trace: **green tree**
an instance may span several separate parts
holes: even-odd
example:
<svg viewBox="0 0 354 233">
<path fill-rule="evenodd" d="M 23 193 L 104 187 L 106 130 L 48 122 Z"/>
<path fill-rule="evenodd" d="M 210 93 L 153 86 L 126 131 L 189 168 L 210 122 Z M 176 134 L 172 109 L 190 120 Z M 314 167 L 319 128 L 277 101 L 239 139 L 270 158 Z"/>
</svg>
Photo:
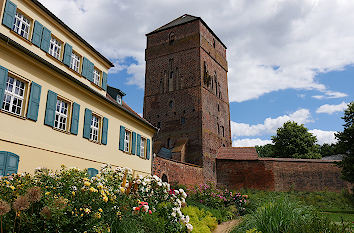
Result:
<svg viewBox="0 0 354 233">
<path fill-rule="evenodd" d="M 342 167 L 342 175 L 344 179 L 352 183 L 354 183 L 354 102 L 352 102 L 348 104 L 348 108 L 345 110 L 344 115 L 342 118 L 345 122 L 344 126 L 344 130 L 345 131 L 336 133 L 335 135 L 338 140 L 338 147 L 341 153 L 345 155 L 344 159 L 339 163 L 339 166 Z"/>
<path fill-rule="evenodd" d="M 337 147 L 337 144 L 331 143 L 333 144 L 329 144 L 325 143 L 323 145 L 319 145 L 320 147 L 320 153 L 322 157 L 330 156 L 339 154 Z"/>
<path fill-rule="evenodd" d="M 284 122 L 283 126 L 277 129 L 277 136 L 272 136 L 272 140 L 274 144 L 274 157 L 297 158 L 321 158 L 321 154 L 319 152 L 319 147 L 316 143 L 317 139 L 315 136 L 308 132 L 308 130 L 303 124 L 299 125 L 295 122 L 289 121 L 285 123 Z"/>
<path fill-rule="evenodd" d="M 265 144 L 267 145 L 259 146 L 255 146 L 255 148 L 260 158 L 261 157 L 274 157 L 274 145 L 270 144 Z"/>
</svg>

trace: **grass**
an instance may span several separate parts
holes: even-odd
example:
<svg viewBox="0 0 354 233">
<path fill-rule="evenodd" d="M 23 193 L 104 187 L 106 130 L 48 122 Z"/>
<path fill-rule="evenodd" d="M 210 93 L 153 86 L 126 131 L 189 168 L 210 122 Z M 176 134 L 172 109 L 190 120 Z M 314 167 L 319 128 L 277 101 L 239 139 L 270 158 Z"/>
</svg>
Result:
<svg viewBox="0 0 354 233">
<path fill-rule="evenodd" d="M 316 233 L 320 232 L 335 233 L 345 233 L 350 231 L 350 223 L 338 224 L 333 222 L 324 216 L 318 213 L 316 209 L 311 206 L 306 206 L 299 202 L 284 196 L 264 202 L 251 213 L 245 216 L 244 221 L 231 232 L 236 233 L 243 232 L 252 229 L 266 233 L 270 233 L 277 232 L 281 233 L 285 232 L 298 233 Z"/>
</svg>

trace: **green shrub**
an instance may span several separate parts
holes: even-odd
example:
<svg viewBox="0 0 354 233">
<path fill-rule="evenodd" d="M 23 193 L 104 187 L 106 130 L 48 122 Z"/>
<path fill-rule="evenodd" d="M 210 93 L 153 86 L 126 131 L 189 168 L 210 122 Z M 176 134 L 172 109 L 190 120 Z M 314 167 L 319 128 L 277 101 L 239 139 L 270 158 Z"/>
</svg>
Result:
<svg viewBox="0 0 354 233">
<path fill-rule="evenodd" d="M 182 210 L 183 214 L 188 215 L 190 219 L 190 223 L 192 224 L 193 228 L 193 233 L 210 233 L 215 229 L 217 225 L 217 221 L 215 217 L 213 217 L 211 213 L 208 211 L 199 208 L 195 206 L 187 206 L 189 207 L 182 208 Z"/>
<path fill-rule="evenodd" d="M 330 222 L 328 219 L 319 216 L 312 208 L 300 205 L 298 202 L 292 201 L 287 198 L 280 198 L 267 203 L 262 206 L 257 208 L 253 213 L 247 215 L 244 221 L 232 232 L 244 232 L 250 229 L 254 229 L 263 233 L 272 233 L 274 232 L 285 233 L 289 232 L 294 233 L 315 233 L 322 232 L 335 233 L 346 232 L 346 227 L 343 223 L 341 226 Z"/>
</svg>

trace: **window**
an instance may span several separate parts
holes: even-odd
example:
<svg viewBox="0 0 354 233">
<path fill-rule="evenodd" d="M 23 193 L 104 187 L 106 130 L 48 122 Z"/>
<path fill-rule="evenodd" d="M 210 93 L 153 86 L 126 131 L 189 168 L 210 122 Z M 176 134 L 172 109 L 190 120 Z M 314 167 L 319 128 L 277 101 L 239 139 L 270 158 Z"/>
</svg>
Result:
<svg viewBox="0 0 354 233">
<path fill-rule="evenodd" d="M 161 126 L 161 122 L 157 122 L 157 128 L 160 128 Z"/>
<path fill-rule="evenodd" d="M 169 35 L 169 44 L 172 45 L 174 43 L 175 39 L 175 35 L 172 31 Z"/>
<path fill-rule="evenodd" d="M 16 12 L 15 19 L 13 27 L 13 31 L 14 31 L 21 36 L 28 40 L 29 38 L 30 26 L 31 22 L 29 19 L 19 12 Z"/>
<path fill-rule="evenodd" d="M 146 157 L 145 151 L 146 139 L 142 138 L 141 137 L 140 152 L 140 156 L 144 158 Z"/>
<path fill-rule="evenodd" d="M 124 145 L 124 150 L 125 152 L 129 152 L 130 150 L 130 138 L 131 132 L 127 130 L 125 130 Z"/>
<path fill-rule="evenodd" d="M 25 83 L 15 78 L 8 76 L 7 79 L 3 102 L 3 110 L 13 113 L 17 115 L 21 115 L 22 113 L 24 99 L 25 89 Z"/>
<path fill-rule="evenodd" d="M 216 46 L 215 39 L 213 37 L 213 46 L 215 49 Z"/>
<path fill-rule="evenodd" d="M 90 139 L 93 141 L 98 142 L 99 140 L 99 136 L 100 122 L 100 118 L 97 116 L 93 114 L 92 115 L 90 131 Z"/>
<path fill-rule="evenodd" d="M 53 36 L 50 41 L 50 43 L 49 54 L 56 58 L 56 59 L 60 60 L 61 55 L 61 51 L 62 43 L 55 38 Z"/>
<path fill-rule="evenodd" d="M 117 99 L 117 103 L 120 104 L 122 104 L 122 96 L 118 94 L 116 98 Z"/>
<path fill-rule="evenodd" d="M 56 108 L 55 119 L 54 124 L 54 128 L 55 128 L 66 131 L 67 129 L 68 108 L 69 104 L 66 102 L 60 99 L 57 99 Z"/>
<path fill-rule="evenodd" d="M 93 77 L 94 84 L 97 84 L 95 85 L 100 86 L 100 71 L 96 69 L 94 69 L 94 79 Z"/>
<path fill-rule="evenodd" d="M 185 124 L 185 117 L 181 117 L 181 124 Z"/>
<path fill-rule="evenodd" d="M 169 107 L 172 108 L 173 108 L 173 103 L 172 99 L 169 103 Z"/>
<path fill-rule="evenodd" d="M 80 69 L 80 60 L 81 60 L 80 56 L 73 52 L 71 56 L 70 67 L 70 68 L 79 73 Z"/>
</svg>

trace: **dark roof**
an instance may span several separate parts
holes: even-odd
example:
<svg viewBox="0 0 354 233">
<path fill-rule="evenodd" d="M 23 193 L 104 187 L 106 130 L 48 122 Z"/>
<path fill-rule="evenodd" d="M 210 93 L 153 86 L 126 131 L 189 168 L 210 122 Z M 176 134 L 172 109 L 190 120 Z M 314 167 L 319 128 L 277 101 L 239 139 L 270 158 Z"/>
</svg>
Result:
<svg viewBox="0 0 354 233">
<path fill-rule="evenodd" d="M 46 66 L 62 75 L 69 80 L 77 84 L 83 88 L 87 90 L 99 98 L 102 99 L 107 102 L 118 108 L 140 121 L 154 130 L 157 131 L 158 129 L 146 120 L 133 111 L 130 107 L 123 102 L 123 104 L 121 105 L 117 103 L 114 99 L 110 98 L 99 93 L 89 86 L 83 83 L 69 74 L 64 71 L 53 64 L 49 62 L 33 52 L 24 47 L 20 44 L 5 35 L 1 33 L 0 34 L 0 39 L 2 40 L 9 45 L 10 45 L 27 55 L 31 57 Z"/>
<path fill-rule="evenodd" d="M 220 147 L 217 153 L 217 159 L 222 159 L 241 160 L 258 160 L 258 155 L 256 151 L 255 147 Z"/>
<path fill-rule="evenodd" d="M 172 158 L 172 154 L 171 150 L 170 150 L 166 148 L 162 147 L 158 153 L 158 156 L 168 159 L 171 159 Z"/>
<path fill-rule="evenodd" d="M 125 96 L 126 94 L 122 91 L 119 89 L 108 85 L 107 87 L 107 91 L 110 95 L 111 97 L 116 98 L 114 97 L 118 94 L 121 96 Z"/>
<path fill-rule="evenodd" d="M 193 16 L 188 14 L 185 14 L 181 16 L 159 28 L 151 32 L 146 34 L 146 35 L 150 35 L 176 26 L 182 25 L 187 23 L 192 22 L 196 20 L 200 20 L 203 24 L 213 35 L 225 48 L 225 49 L 227 48 L 224 44 L 218 37 L 200 17 Z"/>
<path fill-rule="evenodd" d="M 51 17 L 62 26 L 72 34 L 83 43 L 88 47 L 95 53 L 112 67 L 114 67 L 114 64 L 95 49 L 87 42 L 80 36 L 75 32 L 68 26 L 56 16 L 51 12 L 37 0 L 33 0 L 31 1 L 35 4 Z"/>
</svg>

